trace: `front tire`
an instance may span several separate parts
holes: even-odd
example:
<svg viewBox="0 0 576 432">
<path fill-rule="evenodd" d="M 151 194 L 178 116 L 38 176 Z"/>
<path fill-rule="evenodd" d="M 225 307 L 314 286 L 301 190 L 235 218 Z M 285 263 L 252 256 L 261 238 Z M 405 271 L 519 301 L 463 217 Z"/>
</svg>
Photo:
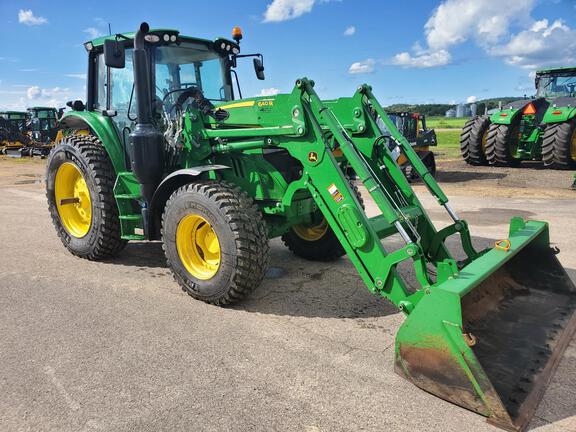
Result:
<svg viewBox="0 0 576 432">
<path fill-rule="evenodd" d="M 88 135 L 79 136 L 73 135 L 62 139 L 51 153 L 47 164 L 46 185 L 46 193 L 50 214 L 58 236 L 66 248 L 75 255 L 91 260 L 100 260 L 115 255 L 124 248 L 127 242 L 121 239 L 119 216 L 113 193 L 115 173 L 110 160 L 100 141 L 96 137 Z"/>
<path fill-rule="evenodd" d="M 542 159 L 545 167 L 556 169 L 571 169 L 576 167 L 576 119 L 572 119 L 568 121 L 561 123 L 548 124 L 545 130 L 542 145 Z"/>
<path fill-rule="evenodd" d="M 466 163 L 477 166 L 488 165 L 488 161 L 485 152 L 487 141 L 488 132 L 490 125 L 490 121 L 488 116 L 477 116 L 472 119 L 467 121 L 462 130 L 460 137 L 460 141 L 461 155 Z"/>
<path fill-rule="evenodd" d="M 186 185 L 176 190 L 171 196 L 166 204 L 162 219 L 162 240 L 167 262 L 176 280 L 185 292 L 194 298 L 205 302 L 222 306 L 239 301 L 260 285 L 268 266 L 269 249 L 266 225 L 260 211 L 251 198 L 238 188 L 224 182 L 205 182 Z"/>
<path fill-rule="evenodd" d="M 517 121 L 509 125 L 503 124 L 491 124 L 488 132 L 488 136 L 486 146 L 486 156 L 489 163 L 496 166 L 507 167 L 516 167 L 520 165 L 521 160 L 514 157 L 515 149 L 518 144 L 518 133 L 519 125 Z"/>
</svg>

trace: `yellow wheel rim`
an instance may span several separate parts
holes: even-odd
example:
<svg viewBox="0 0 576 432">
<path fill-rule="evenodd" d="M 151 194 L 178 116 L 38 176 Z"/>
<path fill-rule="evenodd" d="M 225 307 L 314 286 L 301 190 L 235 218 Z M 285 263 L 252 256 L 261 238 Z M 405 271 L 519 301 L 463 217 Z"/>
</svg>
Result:
<svg viewBox="0 0 576 432">
<path fill-rule="evenodd" d="M 68 162 L 64 162 L 58 169 L 55 179 L 55 198 L 58 212 L 61 222 L 70 235 L 79 238 L 83 238 L 89 232 L 92 222 L 92 206 L 90 192 L 83 176 L 78 167 L 74 163 Z"/>
<path fill-rule="evenodd" d="M 571 157 L 575 162 L 576 160 L 576 127 L 575 129 L 572 136 L 570 148 Z"/>
<path fill-rule="evenodd" d="M 306 224 L 299 224 L 292 227 L 293 231 L 302 239 L 308 241 L 316 241 L 323 237 L 328 229 L 328 224 L 325 218 L 320 224 L 315 225 L 311 226 Z"/>
<path fill-rule="evenodd" d="M 221 256 L 220 245 L 217 235 L 209 223 L 201 216 L 194 214 L 189 214 L 180 220 L 176 233 L 176 244 L 179 257 L 186 270 L 194 277 L 201 280 L 207 280 L 215 276 L 220 266 Z"/>
<path fill-rule="evenodd" d="M 487 129 L 482 136 L 482 140 L 481 145 L 482 151 L 485 155 L 486 152 L 486 148 L 488 135 L 488 129 Z"/>
</svg>

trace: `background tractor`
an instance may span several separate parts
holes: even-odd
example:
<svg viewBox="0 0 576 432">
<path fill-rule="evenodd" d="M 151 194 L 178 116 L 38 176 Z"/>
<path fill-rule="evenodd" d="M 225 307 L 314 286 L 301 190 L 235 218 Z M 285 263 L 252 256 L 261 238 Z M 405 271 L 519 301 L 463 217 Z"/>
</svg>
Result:
<svg viewBox="0 0 576 432">
<path fill-rule="evenodd" d="M 517 166 L 524 160 L 542 160 L 545 167 L 556 169 L 570 169 L 576 167 L 576 67 L 541 70 L 537 72 L 535 80 L 536 92 L 535 98 L 515 101 L 489 116 L 479 116 L 472 119 L 465 124 L 460 137 L 461 153 L 466 162 L 473 165 Z"/>
<path fill-rule="evenodd" d="M 236 66 L 241 57 L 252 57 L 257 78 L 265 79 L 261 54 L 240 54 L 241 31 L 235 27 L 232 39 L 209 40 L 185 36 L 172 29 L 151 29 L 143 22 L 137 32 L 112 35 L 87 42 L 88 64 L 87 102 L 75 101 L 59 123 L 62 135 L 48 160 L 46 182 L 48 206 L 57 233 L 70 253 L 92 260 L 108 258 L 120 252 L 128 241 L 161 240 L 169 268 L 182 289 L 195 298 L 221 307 L 241 300 L 260 284 L 267 269 L 270 238 L 280 237 L 295 254 L 309 260 L 335 260 L 346 254 L 369 290 L 392 301 L 407 316 L 396 337 L 396 371 L 422 389 L 485 416 L 493 423 L 508 429 L 521 429 L 529 420 L 576 326 L 576 289 L 550 248 L 547 223 L 513 218 L 507 237 L 490 249 L 478 251 L 473 246 L 467 224 L 451 209 L 447 198 L 412 147 L 385 112 L 368 85 L 361 85 L 352 96 L 321 101 L 311 79 L 299 78 L 289 93 L 241 99 Z M 440 230 L 436 230 L 389 149 L 395 143 L 453 222 Z M 358 191 L 346 173 L 350 167 L 381 213 L 367 217 Z M 453 234 L 458 236 L 463 254 L 455 256 L 445 244 Z M 413 270 L 413 285 L 395 268 L 403 262 Z M 400 243 L 386 249 L 380 240 L 394 235 Z"/>
<path fill-rule="evenodd" d="M 30 132 L 31 139 L 31 143 L 27 150 L 30 155 L 47 156 L 54 144 L 58 132 L 58 128 L 57 124 L 59 119 L 63 113 L 63 110 L 58 110 L 52 107 L 32 107 L 27 109 L 28 115 L 28 128 Z"/>
<path fill-rule="evenodd" d="M 426 118 L 423 114 L 408 112 L 387 112 L 388 116 L 397 128 L 413 147 L 415 151 L 431 174 L 435 177 L 436 171 L 436 165 L 434 153 L 430 149 L 431 146 L 437 146 L 437 138 L 434 129 L 428 129 L 426 125 Z M 392 152 L 398 156 L 397 162 L 408 179 L 412 181 L 419 179 L 418 174 L 405 156 L 403 155 L 399 146 L 393 144 Z"/>
<path fill-rule="evenodd" d="M 13 111 L 8 111 L 0 113 L 0 151 L 12 155 L 19 155 L 22 148 L 30 144 L 30 139 L 28 134 L 27 119 L 27 112 Z"/>
</svg>

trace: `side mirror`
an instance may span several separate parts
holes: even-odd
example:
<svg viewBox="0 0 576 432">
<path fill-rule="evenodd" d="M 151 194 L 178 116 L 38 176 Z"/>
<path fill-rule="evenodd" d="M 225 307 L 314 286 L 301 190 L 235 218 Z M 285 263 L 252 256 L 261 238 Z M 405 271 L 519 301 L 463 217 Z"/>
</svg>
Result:
<svg viewBox="0 0 576 432">
<path fill-rule="evenodd" d="M 104 53 L 105 65 L 112 68 L 116 68 L 121 69 L 125 67 L 125 49 L 123 45 L 119 43 L 115 40 L 104 40 Z"/>
<path fill-rule="evenodd" d="M 265 78 L 264 71 L 264 67 L 261 59 L 257 58 L 254 58 L 253 61 L 254 68 L 256 75 L 259 80 L 264 80 Z"/>
</svg>

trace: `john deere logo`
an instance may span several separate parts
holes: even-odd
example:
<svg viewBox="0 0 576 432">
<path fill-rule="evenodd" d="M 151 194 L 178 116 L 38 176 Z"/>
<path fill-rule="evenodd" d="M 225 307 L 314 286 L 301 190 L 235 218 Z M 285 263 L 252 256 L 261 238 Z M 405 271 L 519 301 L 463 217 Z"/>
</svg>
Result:
<svg viewBox="0 0 576 432">
<path fill-rule="evenodd" d="M 312 162 L 316 162 L 318 160 L 318 156 L 316 152 L 309 152 L 308 157 L 309 161 Z"/>
</svg>

